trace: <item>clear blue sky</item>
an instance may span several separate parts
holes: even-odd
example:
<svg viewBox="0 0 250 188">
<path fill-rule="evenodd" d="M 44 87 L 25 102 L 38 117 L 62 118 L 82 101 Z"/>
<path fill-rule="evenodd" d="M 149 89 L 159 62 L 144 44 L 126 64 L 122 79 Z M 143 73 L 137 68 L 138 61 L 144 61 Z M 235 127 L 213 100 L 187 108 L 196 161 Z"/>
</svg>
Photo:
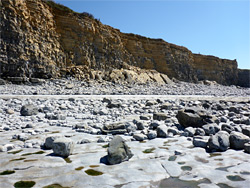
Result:
<svg viewBox="0 0 250 188">
<path fill-rule="evenodd" d="M 161 0 L 155 1 L 151 0 L 112 0 L 108 1 L 104 0 L 56 0 L 56 2 L 67 6 L 77 12 L 88 12 L 94 15 L 95 18 L 100 19 L 103 24 L 109 25 L 126 33 L 133 33 L 152 38 L 161 38 L 168 42 L 187 47 L 194 53 L 199 53 L 207 55 L 212 55 L 227 59 L 237 59 L 239 68 L 250 69 L 250 0 L 205 0 Z"/>
</svg>

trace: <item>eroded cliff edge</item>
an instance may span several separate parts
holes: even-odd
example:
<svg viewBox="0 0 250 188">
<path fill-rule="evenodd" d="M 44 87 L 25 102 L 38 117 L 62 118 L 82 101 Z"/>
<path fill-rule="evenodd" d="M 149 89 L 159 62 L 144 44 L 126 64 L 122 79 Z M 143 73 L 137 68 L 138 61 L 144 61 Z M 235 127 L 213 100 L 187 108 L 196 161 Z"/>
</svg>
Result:
<svg viewBox="0 0 250 188">
<path fill-rule="evenodd" d="M 160 39 L 152 39 L 132 34 L 127 34 L 123 33 L 118 30 L 106 25 L 86 14 L 82 14 L 76 13 L 66 7 L 40 0 L 0 0 L 0 27 L 1 31 L 0 46 L 0 61 L 1 77 L 28 77 L 47 78 L 63 76 L 70 69 L 76 67 L 86 73 L 91 69 L 105 72 L 115 69 L 127 68 L 131 66 L 146 69 L 152 69 L 164 74 L 168 75 L 168 77 L 190 82 L 195 82 L 199 80 L 212 80 L 225 85 L 238 84 L 238 72 L 236 60 L 228 60 L 206 55 L 194 54 L 187 48 L 168 43 Z"/>
</svg>

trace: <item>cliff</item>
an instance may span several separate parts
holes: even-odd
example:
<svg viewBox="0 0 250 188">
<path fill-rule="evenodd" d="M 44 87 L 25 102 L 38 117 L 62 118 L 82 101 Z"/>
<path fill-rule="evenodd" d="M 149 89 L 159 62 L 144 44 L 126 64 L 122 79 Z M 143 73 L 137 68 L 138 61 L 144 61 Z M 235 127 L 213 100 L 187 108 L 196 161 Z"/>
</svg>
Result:
<svg viewBox="0 0 250 188">
<path fill-rule="evenodd" d="M 160 39 L 152 39 L 132 34 L 126 34 L 119 31 L 119 30 L 103 24 L 86 13 L 76 13 L 66 7 L 54 3 L 41 0 L 0 0 L 0 27 L 1 31 L 0 46 L 0 77 L 28 77 L 43 78 L 60 77 L 70 72 L 70 70 L 75 68 L 84 74 L 88 73 L 92 70 L 107 72 L 116 69 L 136 67 L 143 69 L 157 70 L 160 73 L 168 75 L 168 77 L 190 82 L 195 82 L 199 80 L 212 80 L 225 85 L 237 84 L 238 80 L 238 70 L 236 61 L 220 59 L 216 57 L 194 54 L 187 48 L 168 43 Z"/>
</svg>

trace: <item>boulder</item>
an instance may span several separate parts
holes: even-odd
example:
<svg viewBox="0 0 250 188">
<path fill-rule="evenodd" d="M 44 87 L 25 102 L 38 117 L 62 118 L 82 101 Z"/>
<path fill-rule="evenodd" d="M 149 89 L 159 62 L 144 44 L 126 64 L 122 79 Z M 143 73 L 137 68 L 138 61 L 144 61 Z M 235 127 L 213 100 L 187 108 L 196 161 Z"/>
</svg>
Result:
<svg viewBox="0 0 250 188">
<path fill-rule="evenodd" d="M 107 157 L 108 163 L 112 165 L 121 163 L 122 162 L 129 160 L 133 155 L 129 148 L 125 142 L 122 137 L 118 136 L 116 136 L 110 141 L 108 149 L 108 155 Z"/>
<path fill-rule="evenodd" d="M 233 131 L 235 130 L 233 126 L 228 124 L 222 124 L 221 126 L 221 130 L 228 132 L 229 134 Z"/>
<path fill-rule="evenodd" d="M 157 135 L 156 131 L 151 131 L 153 130 L 149 131 L 147 135 L 148 139 L 154 139 L 158 136 Z"/>
<path fill-rule="evenodd" d="M 30 105 L 24 105 L 21 107 L 20 114 L 23 116 L 28 116 L 37 115 L 38 113 L 38 108 L 33 105 L 29 104 Z"/>
<path fill-rule="evenodd" d="M 195 133 L 195 129 L 192 127 L 188 127 L 184 129 L 184 131 L 188 137 L 193 137 Z"/>
<path fill-rule="evenodd" d="M 242 133 L 247 136 L 250 137 L 250 126 L 243 126 L 242 129 Z"/>
<path fill-rule="evenodd" d="M 148 138 L 147 137 L 147 136 L 141 133 L 137 133 L 139 134 L 135 134 L 134 133 L 133 138 L 138 141 L 142 141 Z"/>
<path fill-rule="evenodd" d="M 250 138 L 247 136 L 239 132 L 237 132 L 233 131 L 233 133 L 232 131 L 229 138 L 230 142 L 230 147 L 237 150 L 244 149 L 244 144 L 249 142 L 250 140 Z"/>
<path fill-rule="evenodd" d="M 161 121 L 162 120 L 166 120 L 168 117 L 168 115 L 164 113 L 154 113 L 153 115 L 153 119 L 156 120 Z"/>
<path fill-rule="evenodd" d="M 159 107 L 162 109 L 169 110 L 171 109 L 173 105 L 171 103 L 167 102 L 163 104 Z"/>
<path fill-rule="evenodd" d="M 47 137 L 45 140 L 44 147 L 47 149 L 52 149 L 53 144 L 56 139 L 62 137 L 60 136 L 49 136 L 51 137 Z"/>
<path fill-rule="evenodd" d="M 180 124 L 184 127 L 201 127 L 209 122 L 211 122 L 211 119 L 214 118 L 210 115 L 204 110 L 200 108 L 196 107 L 191 107 L 193 108 L 188 108 L 180 110 L 178 112 L 177 116 L 176 116 Z"/>
<path fill-rule="evenodd" d="M 207 146 L 209 150 L 213 152 L 218 151 L 226 151 L 230 145 L 229 140 L 229 136 L 231 135 L 225 131 L 221 131 L 215 134 L 216 135 L 211 135 L 208 141 Z"/>
<path fill-rule="evenodd" d="M 204 137 L 199 136 L 195 136 L 193 139 L 193 143 L 194 147 L 197 147 L 206 148 L 207 146 L 208 139 L 207 139 Z"/>
<path fill-rule="evenodd" d="M 202 127 L 205 132 L 206 135 L 211 135 L 212 134 L 213 135 L 217 133 L 220 129 L 218 125 L 216 124 L 205 124 L 207 125 L 203 125 Z"/>
<path fill-rule="evenodd" d="M 64 137 L 55 139 L 53 144 L 52 147 L 54 154 L 65 158 L 69 156 L 71 154 L 72 154 L 74 147 L 74 143 L 71 139 L 67 138 L 62 138 Z"/>
<path fill-rule="evenodd" d="M 250 143 L 245 143 L 244 146 L 244 151 L 249 154 L 250 154 Z"/>
<path fill-rule="evenodd" d="M 103 126 L 102 131 L 105 134 L 114 134 L 112 135 L 118 134 L 122 134 L 127 133 L 127 131 L 125 123 L 121 122 L 116 122 L 118 123 L 114 123 L 106 125 Z"/>
<path fill-rule="evenodd" d="M 141 121 L 137 121 L 136 119 L 135 123 L 136 125 L 138 130 L 143 130 L 145 127 L 144 123 Z"/>
<path fill-rule="evenodd" d="M 157 132 L 157 137 L 166 138 L 169 136 L 168 133 L 168 127 L 165 125 L 162 125 L 158 126 L 156 130 Z"/>
<path fill-rule="evenodd" d="M 151 120 L 152 116 L 150 115 L 141 115 L 140 118 L 140 120 Z"/>
<path fill-rule="evenodd" d="M 195 135 L 201 136 L 205 136 L 205 131 L 201 128 L 196 128 L 195 133 Z"/>
</svg>

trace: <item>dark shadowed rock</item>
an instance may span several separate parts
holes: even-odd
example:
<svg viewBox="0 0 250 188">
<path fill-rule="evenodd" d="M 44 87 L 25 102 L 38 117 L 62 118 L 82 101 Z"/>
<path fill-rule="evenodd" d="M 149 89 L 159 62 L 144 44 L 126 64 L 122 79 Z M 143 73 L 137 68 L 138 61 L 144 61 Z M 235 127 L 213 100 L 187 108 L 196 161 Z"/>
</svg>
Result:
<svg viewBox="0 0 250 188">
<path fill-rule="evenodd" d="M 242 129 L 242 133 L 247 136 L 250 137 L 250 126 L 243 126 Z"/>
<path fill-rule="evenodd" d="M 196 128 L 195 133 L 195 135 L 201 136 L 205 136 L 205 131 L 201 128 Z"/>
<path fill-rule="evenodd" d="M 29 104 L 31 105 L 25 105 L 21 107 L 20 114 L 23 116 L 28 116 L 37 115 L 38 113 L 38 108 L 33 105 Z"/>
<path fill-rule="evenodd" d="M 51 137 L 47 137 L 45 141 L 44 146 L 46 149 L 52 149 L 53 144 L 56 139 L 62 137 L 60 136 L 49 136 Z"/>
<path fill-rule="evenodd" d="M 244 149 L 244 144 L 249 142 L 250 140 L 250 138 L 247 136 L 241 133 L 233 131 L 233 133 L 232 131 L 229 138 L 230 142 L 230 147 L 237 150 Z"/>
<path fill-rule="evenodd" d="M 108 151 L 108 155 L 107 157 L 108 163 L 112 165 L 121 163 L 122 162 L 129 160 L 133 155 L 129 148 L 123 139 L 119 136 L 115 136 L 111 141 L 109 144 Z"/>
<path fill-rule="evenodd" d="M 184 129 L 184 131 L 188 137 L 193 137 L 195 133 L 195 129 L 192 127 L 188 127 Z"/>
<path fill-rule="evenodd" d="M 195 136 L 193 139 L 193 145 L 196 147 L 206 148 L 207 146 L 208 139 L 204 138 L 206 137 Z"/>
<path fill-rule="evenodd" d="M 180 124 L 184 127 L 200 127 L 205 124 L 204 117 L 205 119 L 206 114 L 204 110 L 197 108 L 188 108 L 178 111 L 177 118 Z"/>
<path fill-rule="evenodd" d="M 168 133 L 168 127 L 165 125 L 162 125 L 158 126 L 156 130 L 157 132 L 157 137 L 166 138 L 169 136 Z"/>
<path fill-rule="evenodd" d="M 229 135 L 230 137 L 229 133 L 228 133 L 224 131 L 221 131 L 215 134 L 216 135 L 211 135 L 208 141 L 208 144 L 207 145 L 209 150 L 213 152 L 218 151 L 226 151 L 230 145 L 229 140 Z"/>
<path fill-rule="evenodd" d="M 233 131 L 235 130 L 233 126 L 228 124 L 222 124 L 221 129 L 224 131 L 228 132 L 229 134 Z"/>
<path fill-rule="evenodd" d="M 245 152 L 250 154 L 250 143 L 245 143 L 244 146 L 244 150 Z"/>
</svg>

